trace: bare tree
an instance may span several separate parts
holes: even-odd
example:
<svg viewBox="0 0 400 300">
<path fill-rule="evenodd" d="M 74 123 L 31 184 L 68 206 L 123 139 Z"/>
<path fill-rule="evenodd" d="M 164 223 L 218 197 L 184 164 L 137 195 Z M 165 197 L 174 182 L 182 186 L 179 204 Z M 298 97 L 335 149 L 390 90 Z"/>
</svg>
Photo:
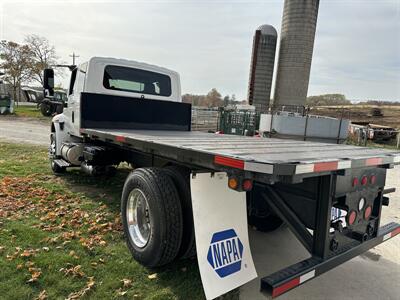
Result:
<svg viewBox="0 0 400 300">
<path fill-rule="evenodd" d="M 223 106 L 223 101 L 221 97 L 221 94 L 216 90 L 218 89 L 214 88 L 206 95 L 206 105 L 209 107 L 218 107 Z"/>
<path fill-rule="evenodd" d="M 0 44 L 0 67 L 5 71 L 4 80 L 5 82 L 11 84 L 13 91 L 13 99 L 17 101 L 17 89 L 20 88 L 22 83 L 30 81 L 32 77 L 32 71 L 30 67 L 32 63 L 31 54 L 30 48 L 26 45 L 21 45 L 17 43 L 10 41 L 2 41 Z"/>
<path fill-rule="evenodd" d="M 49 41 L 44 37 L 33 34 L 26 36 L 25 41 L 31 52 L 32 60 L 32 65 L 30 66 L 32 74 L 32 80 L 36 81 L 42 85 L 43 83 L 43 70 L 57 64 L 59 59 L 56 53 L 55 47 L 49 43 Z"/>
</svg>

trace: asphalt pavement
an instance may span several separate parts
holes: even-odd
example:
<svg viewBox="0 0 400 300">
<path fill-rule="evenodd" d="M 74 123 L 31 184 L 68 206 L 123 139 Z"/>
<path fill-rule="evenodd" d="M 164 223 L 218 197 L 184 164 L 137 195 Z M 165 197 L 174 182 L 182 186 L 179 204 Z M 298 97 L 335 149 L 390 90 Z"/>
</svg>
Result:
<svg viewBox="0 0 400 300">
<path fill-rule="evenodd" d="M 311 281 L 279 297 L 280 300 L 289 299 L 324 299 L 328 300 L 349 299 L 400 299 L 400 240 L 398 236 L 357 257 Z M 259 284 L 261 278 L 273 272 L 309 257 L 308 253 L 292 234 L 287 227 L 283 227 L 271 233 L 262 233 L 250 229 L 250 241 L 253 257 L 259 277 L 240 288 L 240 298 L 244 300 L 266 300 L 266 296 L 260 293 Z M 31 120 L 17 119 L 9 117 L 0 116 L 0 141 L 6 141 L 47 146 L 49 141 L 50 124 Z M 390 206 L 383 208 L 381 224 L 393 221 L 400 222 L 400 165 L 395 168 L 388 171 L 386 187 L 396 187 L 397 191 L 390 195 Z"/>
</svg>

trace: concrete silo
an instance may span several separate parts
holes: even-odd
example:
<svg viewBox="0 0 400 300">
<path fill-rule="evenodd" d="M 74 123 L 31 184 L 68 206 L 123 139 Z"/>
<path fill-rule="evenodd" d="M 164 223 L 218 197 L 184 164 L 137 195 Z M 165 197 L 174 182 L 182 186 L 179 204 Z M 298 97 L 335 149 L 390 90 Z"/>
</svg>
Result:
<svg viewBox="0 0 400 300">
<path fill-rule="evenodd" d="M 253 39 L 253 45 L 251 62 L 249 83 L 248 92 L 248 100 L 250 105 L 254 105 L 257 112 L 267 112 L 270 102 L 272 81 L 274 66 L 277 38 L 277 33 L 274 27 L 269 25 L 261 25 L 255 32 Z"/>
<path fill-rule="evenodd" d="M 314 42 L 316 27 L 319 4 L 319 0 L 285 0 L 284 4 L 283 17 L 281 31 L 279 56 L 274 99 L 274 106 L 285 105 L 295 105 L 300 106 L 305 105 L 307 95 Z"/>
</svg>

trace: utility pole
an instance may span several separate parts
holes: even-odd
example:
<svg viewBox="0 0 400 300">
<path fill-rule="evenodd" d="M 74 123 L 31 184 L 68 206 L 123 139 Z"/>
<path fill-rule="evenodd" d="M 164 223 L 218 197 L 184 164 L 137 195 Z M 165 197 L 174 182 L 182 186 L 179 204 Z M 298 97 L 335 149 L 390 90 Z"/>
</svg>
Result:
<svg viewBox="0 0 400 300">
<path fill-rule="evenodd" d="M 76 55 L 73 51 L 73 54 L 68 56 L 72 57 L 73 61 L 72 65 L 75 65 L 75 60 L 78 56 L 79 58 L 79 55 Z"/>
</svg>

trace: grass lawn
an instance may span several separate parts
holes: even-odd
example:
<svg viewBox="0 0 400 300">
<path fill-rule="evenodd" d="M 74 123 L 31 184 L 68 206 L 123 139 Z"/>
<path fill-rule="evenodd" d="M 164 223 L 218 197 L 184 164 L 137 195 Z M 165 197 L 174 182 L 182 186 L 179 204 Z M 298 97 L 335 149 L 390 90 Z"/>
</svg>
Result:
<svg viewBox="0 0 400 300">
<path fill-rule="evenodd" d="M 129 169 L 120 168 L 115 177 L 90 177 L 73 170 L 60 177 L 53 176 L 48 165 L 46 149 L 40 147 L 0 143 L 0 298 L 7 299 L 138 299 L 203 299 L 204 297 L 196 260 L 181 260 L 165 267 L 151 270 L 143 267 L 132 259 L 124 241 L 119 214 L 120 191 Z M 224 299 L 238 299 L 236 291 L 225 296 Z"/>
<path fill-rule="evenodd" d="M 40 109 L 37 108 L 35 104 L 35 106 L 27 106 L 21 105 L 17 106 L 15 103 L 14 110 L 14 114 L 19 117 L 32 118 L 38 119 L 41 120 L 50 120 L 51 117 L 46 117 L 41 114 Z"/>
</svg>

